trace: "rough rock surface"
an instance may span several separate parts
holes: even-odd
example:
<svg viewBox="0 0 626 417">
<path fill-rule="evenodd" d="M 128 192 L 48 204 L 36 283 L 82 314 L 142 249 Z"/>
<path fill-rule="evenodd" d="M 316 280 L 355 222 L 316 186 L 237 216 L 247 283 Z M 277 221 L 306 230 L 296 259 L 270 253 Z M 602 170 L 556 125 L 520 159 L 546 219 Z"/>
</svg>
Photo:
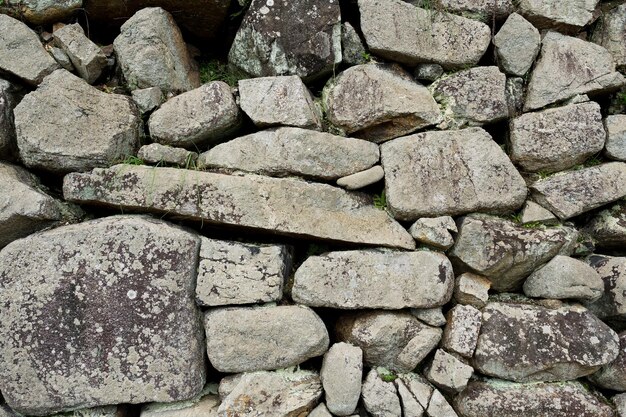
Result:
<svg viewBox="0 0 626 417">
<path fill-rule="evenodd" d="M 15 107 L 21 98 L 18 87 L 8 81 L 0 78 L 0 158 L 3 159 L 13 157 L 17 150 L 15 134 L 14 117 L 13 112 Z"/>
<path fill-rule="evenodd" d="M 284 127 L 261 131 L 220 144 L 200 155 L 199 164 L 200 168 L 215 168 L 250 172 L 273 176 L 285 176 L 296 175 L 315 179 L 333 180 L 368 169 L 379 161 L 379 150 L 377 145 L 360 139 L 342 137 L 323 132 L 292 127 Z"/>
<path fill-rule="evenodd" d="M 75 12 L 81 8 L 83 4 L 83 0 L 7 0 L 6 3 L 10 6 L 19 7 L 22 18 L 29 23 L 33 25 L 43 25 L 62 21 L 72 16 Z"/>
<path fill-rule="evenodd" d="M 171 403 L 153 403 L 142 406 L 140 417 L 218 417 L 217 411 L 220 404 L 220 398 L 216 395 L 209 394 L 203 396 L 204 392 L 190 400 Z M 104 417 L 117 417 L 113 412 L 111 416 L 101 416 Z M 76 417 L 82 417 L 79 415 Z M 92 416 L 83 416 L 90 417 Z"/>
<path fill-rule="evenodd" d="M 101 75 L 107 64 L 107 59 L 105 55 L 99 47 L 85 36 L 84 32 L 81 26 L 77 24 L 71 24 L 55 31 L 53 35 L 55 44 L 66 53 L 80 77 L 86 80 L 89 84 L 93 84 Z"/>
<path fill-rule="evenodd" d="M 433 395 L 434 391 L 436 391 L 430 383 L 420 375 L 415 373 L 404 373 L 398 375 L 398 378 L 394 381 L 398 389 L 398 391 L 404 404 L 405 399 L 410 395 L 414 400 L 418 402 L 423 409 L 427 409 Z M 406 390 L 400 388 L 402 385 Z"/>
<path fill-rule="evenodd" d="M 558 219 L 548 210 L 536 203 L 531 200 L 527 200 L 522 210 L 521 215 L 520 223 L 524 224 L 537 223 L 550 224 L 554 224 L 558 223 Z"/>
<path fill-rule="evenodd" d="M 0 26 L 2 29 L 0 32 L 0 70 L 13 75 L 25 82 L 33 86 L 38 85 L 48 74 L 61 67 L 44 48 L 39 39 L 38 35 L 22 22 L 4 14 L 0 14 Z"/>
<path fill-rule="evenodd" d="M 586 230 L 594 239 L 597 245 L 601 247 L 618 248 L 626 246 L 626 202 L 621 202 L 598 213 L 587 223 Z"/>
<path fill-rule="evenodd" d="M 164 103 L 151 115 L 148 123 L 151 137 L 156 142 L 166 145 L 194 148 L 194 150 L 209 144 L 214 144 L 236 130 L 240 124 L 240 112 L 230 88 L 225 82 L 218 81 L 205 84 L 200 87 L 174 97 Z"/>
<path fill-rule="evenodd" d="M 52 56 L 62 68 L 67 70 L 71 72 L 75 71 L 74 67 L 68 55 L 61 49 L 57 47 L 53 46 L 49 48 L 49 52 Z"/>
<path fill-rule="evenodd" d="M 441 347 L 452 353 L 458 354 L 464 357 L 471 358 L 474 352 L 478 338 L 482 319 L 480 311 L 471 306 L 461 305 L 455 305 L 447 314 L 447 322 L 441 342 Z"/>
<path fill-rule="evenodd" d="M 622 161 L 626 161 L 626 115 L 609 115 L 605 120 L 605 126 L 607 135 L 605 149 L 606 154 L 609 158 Z"/>
<path fill-rule="evenodd" d="M 469 270 L 486 277 L 492 282 L 492 288 L 498 291 L 508 291 L 518 288 L 521 281 L 533 272 L 536 268 L 571 246 L 577 239 L 577 232 L 573 229 L 562 227 L 544 229 L 534 229 L 521 227 L 510 221 L 493 216 L 483 215 L 469 215 L 460 220 L 459 231 L 455 245 L 449 253 L 452 261 Z"/>
<path fill-rule="evenodd" d="M 451 75 L 443 77 L 433 83 L 430 88 L 443 113 L 443 122 L 438 125 L 443 129 L 458 129 L 468 126 L 479 126 L 499 121 L 505 119 L 509 114 L 506 92 L 506 77 L 495 65 L 486 67 L 477 67 L 457 72 Z"/>
<path fill-rule="evenodd" d="M 325 400 L 329 411 L 338 416 L 346 416 L 354 413 L 360 397 L 363 372 L 363 365 L 362 361 L 363 353 L 360 348 L 341 342 L 333 345 L 324 356 L 320 376 L 325 393 Z"/>
<path fill-rule="evenodd" d="M 159 220 L 134 216 L 114 216 L 50 230 L 13 242 L 0 252 L 0 272 L 2 292 L 6 296 L 0 328 L 0 390 L 10 406 L 18 412 L 29 415 L 44 415 L 67 409 L 121 403 L 140 403 L 152 401 L 177 401 L 196 395 L 204 385 L 204 352 L 200 314 L 193 301 L 195 289 L 195 270 L 199 240 L 197 236 Z"/>
<path fill-rule="evenodd" d="M 330 252 L 320 256 L 311 256 L 299 267 L 295 274 L 291 298 L 296 302 L 314 307 L 327 307 L 344 309 L 381 308 L 387 309 L 418 308 L 429 308 L 443 305 L 451 299 L 454 282 L 454 274 L 450 262 L 443 254 L 425 251 L 405 252 L 378 250 L 357 250 L 349 251 Z"/>
<path fill-rule="evenodd" d="M 437 327 L 441 327 L 445 325 L 447 321 L 445 316 L 442 311 L 442 307 L 433 307 L 435 308 L 423 309 L 410 309 L 411 314 L 412 314 L 421 321 L 431 326 Z"/>
<path fill-rule="evenodd" d="M 455 223 L 451 216 L 441 216 L 443 217 L 429 218 L 425 217 L 417 220 L 409 229 L 409 233 L 413 236 L 416 241 L 441 249 L 446 250 L 454 244 L 454 239 L 451 232 L 456 233 L 458 231 Z"/>
<path fill-rule="evenodd" d="M 480 0 L 439 0 L 437 4 L 446 11 L 491 24 L 492 20 L 501 20 L 514 11 L 515 0 L 494 0 L 487 2 Z M 423 5 L 428 0 L 419 0 Z"/>
<path fill-rule="evenodd" d="M 388 207 L 395 218 L 409 221 L 422 217 L 434 217 L 446 215 L 457 215 L 474 211 L 505 212 L 517 209 L 523 204 L 527 193 L 526 184 L 506 155 L 486 131 L 479 128 L 470 128 L 457 131 L 427 132 L 396 139 L 381 146 L 381 154 L 382 164 L 385 171 L 386 195 Z"/>
<path fill-rule="evenodd" d="M 372 369 L 368 374 L 363 383 L 362 392 L 362 396 L 364 407 L 372 416 L 379 417 L 402 417 L 402 410 L 400 400 L 393 382 L 384 381 L 379 373 L 377 369 Z"/>
<path fill-rule="evenodd" d="M 451 392 L 455 393 L 463 391 L 472 375 L 473 375 L 474 369 L 453 355 L 439 348 L 436 352 L 432 362 L 426 370 L 425 375 L 428 380 L 441 389 L 447 392 Z"/>
<path fill-rule="evenodd" d="M 518 4 L 518 12 L 531 22 L 537 27 L 543 29 L 554 29 L 562 31 L 576 31 L 592 21 L 595 8 L 600 0 L 579 0 L 575 1 L 561 0 L 551 0 L 547 1 L 537 0 L 520 0 Z"/>
<path fill-rule="evenodd" d="M 618 67 L 623 69 L 626 65 L 626 46 L 623 40 L 626 33 L 626 5 L 622 4 L 616 7 L 602 13 L 594 30 L 592 36 L 592 41 L 606 48 L 612 55 Z"/>
<path fill-rule="evenodd" d="M 230 63 L 254 77 L 284 75 L 297 75 L 304 79 L 316 78 L 331 72 L 335 66 L 342 61 L 341 43 L 341 15 L 339 2 L 335 1 L 331 2 L 319 0 L 296 0 L 288 2 L 257 0 L 252 0 L 230 50 L 228 59 Z"/>
<path fill-rule="evenodd" d="M 583 162 L 591 156 L 598 153 L 603 149 L 606 136 L 603 124 L 600 106 L 595 101 L 553 108 L 538 112 L 524 114 L 510 121 L 510 132 L 509 139 L 511 160 L 527 171 L 533 172 L 542 171 L 548 173 L 561 171 Z"/>
<path fill-rule="evenodd" d="M 288 248 L 284 245 L 266 245 L 250 244 L 202 238 L 199 259 L 196 295 L 197 302 L 203 306 L 210 306 L 259 303 L 279 301 L 283 294 L 283 287 L 291 267 L 291 256 Z"/>
<path fill-rule="evenodd" d="M 524 108 L 527 111 L 537 109 L 569 98 L 578 94 L 599 93 L 615 90 L 624 85 L 625 81 L 623 76 L 615 70 L 615 64 L 611 55 L 608 51 L 600 46 L 577 38 L 565 36 L 555 32 L 550 32 L 544 37 L 540 57 L 531 76 Z M 565 7 L 570 7 L 571 2 L 564 0 Z"/>
<path fill-rule="evenodd" d="M 621 320 L 626 319 L 626 257 L 614 257 L 598 255 L 594 255 L 587 258 L 589 263 L 598 273 L 604 282 L 604 292 L 601 298 L 586 305 L 595 315 L 602 319 L 609 319 L 613 318 Z"/>
<path fill-rule="evenodd" d="M 166 93 L 178 93 L 191 90 L 200 86 L 199 74 L 195 68 L 179 29 L 171 15 L 160 7 L 149 7 L 141 10 L 136 13 L 122 25 L 120 35 L 115 39 L 114 44 L 116 55 L 125 78 L 131 90 L 153 87 L 159 87 Z"/>
<path fill-rule="evenodd" d="M 436 103 L 427 88 L 416 82 L 397 65 L 365 64 L 349 68 L 330 81 L 324 90 L 323 99 L 328 119 L 333 125 L 352 136 L 369 140 L 377 143 L 413 132 L 418 129 L 436 124 L 441 121 L 441 115 Z"/>
<path fill-rule="evenodd" d="M 626 196 L 626 163 L 616 162 L 612 162 L 555 175 L 537 181 L 531 185 L 533 199 L 563 220 L 568 219 L 619 199 Z"/>
<path fill-rule="evenodd" d="M 495 36 L 494 41 L 495 49 L 499 65 L 505 73 L 520 76 L 524 76 L 531 67 L 540 49 L 541 43 L 541 39 L 539 31 L 529 22 L 517 13 L 511 14 Z"/>
<path fill-rule="evenodd" d="M 443 395 L 438 390 L 434 390 L 427 410 L 427 415 L 430 417 L 457 417 L 456 412 Z"/>
<path fill-rule="evenodd" d="M 602 388 L 618 391 L 626 391 L 626 332 L 621 332 L 619 335 L 620 347 L 619 354 L 614 361 L 604 366 L 595 373 L 589 376 L 589 379 L 596 385 Z"/>
<path fill-rule="evenodd" d="M 484 374 L 518 382 L 541 381 L 564 381 L 591 374 L 617 357 L 619 349 L 619 342 L 617 334 L 586 309 L 578 305 L 550 309 L 545 307 L 526 304 L 491 302 L 482 310 L 483 321 L 474 358 L 475 369 Z"/>
<path fill-rule="evenodd" d="M 467 272 L 462 274 L 456 278 L 453 296 L 455 301 L 460 304 L 473 306 L 478 309 L 482 309 L 486 304 L 489 296 L 488 292 L 491 287 L 491 282 L 485 277 L 475 274 Z"/>
<path fill-rule="evenodd" d="M 434 81 L 443 75 L 444 71 L 443 67 L 438 64 L 432 64 L 425 63 L 427 64 L 418 64 L 413 73 L 415 78 L 419 80 Z"/>
<path fill-rule="evenodd" d="M 64 197 L 70 201 L 106 205 L 115 207 L 140 208 L 157 213 L 172 213 L 185 218 L 211 223 L 265 230 L 285 235 L 314 237 L 322 239 L 410 249 L 414 248 L 415 242 L 405 229 L 388 216 L 385 212 L 374 207 L 357 196 L 328 185 L 308 183 L 293 179 L 276 179 L 258 176 L 235 176 L 169 168 L 153 168 L 142 166 L 117 165 L 109 169 L 97 169 L 88 174 L 69 174 L 64 179 Z"/>
<path fill-rule="evenodd" d="M 376 165 L 366 170 L 362 171 L 337 179 L 337 185 L 348 190 L 354 190 L 363 188 L 381 181 L 384 177 L 384 170 L 380 165 Z"/>
<path fill-rule="evenodd" d="M 610 399 L 615 406 L 617 414 L 618 417 L 622 417 L 626 416 L 626 393 L 622 393 L 614 396 Z"/>
<path fill-rule="evenodd" d="M 195 167 L 196 162 L 198 155 L 196 152 L 189 151 L 185 149 L 172 147 L 155 143 L 142 146 L 138 152 L 137 157 L 146 163 L 151 164 L 169 164 L 176 165 L 187 168 Z"/>
<path fill-rule="evenodd" d="M 469 65 L 475 65 L 486 51 L 491 41 L 490 27 L 481 22 L 448 13 L 419 8 L 399 0 L 359 0 L 361 27 L 370 51 L 384 58 L 412 66 L 421 63 L 437 63 L 448 69 L 460 68 Z M 412 28 L 407 30 L 402 28 Z"/>
<path fill-rule="evenodd" d="M 125 96 L 101 92 L 65 70 L 57 70 L 46 78 L 37 90 L 27 95 L 14 110 L 17 139 L 21 160 L 28 167 L 63 173 L 73 171 L 84 171 L 97 167 L 106 167 L 122 160 L 128 155 L 134 155 L 139 143 L 141 120 L 133 101 Z"/>
<path fill-rule="evenodd" d="M 367 52 L 360 37 L 354 28 L 349 22 L 342 23 L 342 61 L 349 65 L 358 65 L 366 62 Z"/>
<path fill-rule="evenodd" d="M 132 91 L 132 97 L 138 107 L 139 111 L 143 114 L 149 113 L 161 105 L 165 100 L 165 98 L 160 88 L 158 87 L 148 87 L 150 88 L 138 89 Z"/>
<path fill-rule="evenodd" d="M 219 371 L 230 373 L 277 369 L 297 365 L 312 357 L 323 355 L 329 347 L 329 335 L 323 322 L 311 309 L 301 306 L 269 306 L 256 308 L 229 308 L 209 310 L 205 315 L 205 325 L 208 357 L 213 367 Z"/>
</svg>

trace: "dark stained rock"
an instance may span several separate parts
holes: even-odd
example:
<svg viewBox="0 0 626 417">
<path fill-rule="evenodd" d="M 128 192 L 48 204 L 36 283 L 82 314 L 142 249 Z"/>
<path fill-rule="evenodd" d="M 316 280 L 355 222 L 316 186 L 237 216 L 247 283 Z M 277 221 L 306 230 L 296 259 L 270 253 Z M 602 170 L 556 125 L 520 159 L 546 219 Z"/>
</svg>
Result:
<svg viewBox="0 0 626 417">
<path fill-rule="evenodd" d="M 626 321 L 626 257 L 615 257 L 600 255 L 592 255 L 586 261 L 598 272 L 604 283 L 604 292 L 600 298 L 586 305 L 595 315 L 604 320 Z"/>
<path fill-rule="evenodd" d="M 595 373 L 589 376 L 589 379 L 596 385 L 602 388 L 618 391 L 626 391 L 626 332 L 622 332 L 619 334 L 620 346 L 619 356 L 612 362 L 604 366 Z"/>
<path fill-rule="evenodd" d="M 595 215 L 586 225 L 586 230 L 594 239 L 599 247 L 620 249 L 626 246 L 626 202 L 620 202 L 607 209 L 603 210 Z"/>
<path fill-rule="evenodd" d="M 15 156 L 17 149 L 15 135 L 14 119 L 13 110 L 21 98 L 18 87 L 8 81 L 0 78 L 0 159 L 8 159 Z"/>
</svg>

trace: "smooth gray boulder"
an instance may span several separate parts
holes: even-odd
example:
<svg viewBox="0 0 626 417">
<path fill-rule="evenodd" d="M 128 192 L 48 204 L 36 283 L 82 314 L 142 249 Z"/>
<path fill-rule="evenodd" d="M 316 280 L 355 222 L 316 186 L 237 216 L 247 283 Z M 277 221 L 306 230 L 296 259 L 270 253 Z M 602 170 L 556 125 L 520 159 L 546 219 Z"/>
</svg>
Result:
<svg viewBox="0 0 626 417">
<path fill-rule="evenodd" d="M 57 70 L 46 78 L 36 91 L 27 94 L 14 111 L 17 142 L 21 159 L 27 167 L 60 173 L 90 170 L 95 167 L 107 167 L 123 160 L 129 155 L 134 155 L 138 147 L 142 125 L 141 119 L 135 105 L 129 97 L 116 94 L 108 94 L 91 86 L 81 79 L 64 70 Z"/>
<path fill-rule="evenodd" d="M 341 39 L 341 14 L 339 3 L 317 0 L 297 0 L 288 2 L 257 0 L 252 0 L 233 42 L 228 57 L 229 63 L 255 77 L 285 75 L 296 75 L 306 80 L 317 78 L 332 72 L 335 66 L 342 62 Z"/>
<path fill-rule="evenodd" d="M 592 21 L 594 16 L 594 12 L 599 0 L 579 0 L 575 1 L 561 0 L 520 0 L 518 3 L 518 12 L 540 29 L 553 29 L 565 32 L 577 32 Z"/>
<path fill-rule="evenodd" d="M 505 153 L 486 131 L 480 128 L 469 128 L 457 131 L 427 132 L 396 139 L 381 146 L 381 159 L 385 173 L 386 195 L 388 208 L 395 218 L 406 221 L 413 221 L 421 217 L 453 216 L 476 211 L 485 212 L 507 212 L 517 209 L 523 204 L 527 193 L 526 184 Z"/>
<path fill-rule="evenodd" d="M 454 276 L 450 262 L 443 254 L 425 251 L 407 252 L 375 250 L 357 250 L 332 252 L 317 256 L 310 256 L 295 272 L 292 291 L 292 297 L 295 302 L 314 307 L 325 307 L 345 309 L 381 308 L 385 309 L 420 308 L 429 308 L 443 305 L 449 301 L 452 295 L 454 280 Z"/>
<path fill-rule="evenodd" d="M 37 34 L 22 22 L 5 14 L 0 14 L 0 27 L 3 29 L 0 32 L 0 71 L 8 73 L 17 77 L 24 82 L 32 86 L 36 86 L 42 82 L 45 77 L 61 67 L 54 59 L 44 48 Z"/>
<path fill-rule="evenodd" d="M 376 165 L 368 169 L 349 175 L 337 179 L 336 184 L 341 187 L 347 190 L 355 190 L 363 188 L 376 183 L 384 179 L 384 170 L 380 165 Z"/>
<path fill-rule="evenodd" d="M 5 3 L 9 6 L 18 7 L 20 11 L 20 15 L 26 22 L 36 26 L 45 25 L 65 20 L 74 15 L 83 5 L 83 0 L 6 0 Z"/>
<path fill-rule="evenodd" d="M 187 48 L 179 29 L 171 14 L 159 7 L 146 7 L 136 13 L 122 25 L 120 33 L 113 42 L 117 58 L 127 83 L 131 90 L 153 87 L 158 87 L 165 93 L 172 93 L 176 94 L 194 89 L 200 86 L 199 74 L 192 59 L 189 55 Z"/>
<path fill-rule="evenodd" d="M 362 389 L 362 396 L 363 404 L 368 413 L 375 417 L 402 417 L 402 408 L 395 385 L 390 381 L 383 380 L 379 372 L 383 372 L 383 369 L 372 369 L 365 378 Z"/>
<path fill-rule="evenodd" d="M 563 220 L 573 217 L 620 199 L 626 195 L 626 163 L 618 162 L 611 162 L 574 171 L 569 171 L 551 176 L 534 182 L 530 187 L 534 200 Z"/>
<path fill-rule="evenodd" d="M 626 115 L 608 115 L 604 122 L 607 135 L 605 149 L 605 153 L 609 158 L 620 161 L 626 161 Z"/>
<path fill-rule="evenodd" d="M 4 79 L 0 78 L 0 159 L 10 159 L 14 158 L 17 152 L 14 118 L 14 109 L 22 98 L 21 90 L 14 84 Z"/>
<path fill-rule="evenodd" d="M 327 351 L 329 343 L 329 335 L 323 322 L 312 309 L 302 306 L 268 306 L 255 308 L 243 307 L 235 307 L 209 310 L 205 315 L 204 321 L 206 334 L 207 352 L 210 362 L 217 371 L 230 373 L 277 369 L 297 365 L 313 357 L 322 355 Z"/>
<path fill-rule="evenodd" d="M 142 146 L 137 153 L 137 157 L 147 164 L 158 164 L 156 165 L 168 164 L 175 165 L 186 168 L 194 168 L 198 157 L 198 153 L 181 148 L 172 147 L 155 143 Z"/>
<path fill-rule="evenodd" d="M 463 391 L 475 370 L 469 365 L 465 363 L 454 355 L 449 353 L 442 349 L 438 349 L 435 353 L 434 358 L 425 371 L 426 378 L 437 387 L 449 393 L 457 393 Z"/>
<path fill-rule="evenodd" d="M 447 314 L 447 323 L 444 330 L 441 342 L 441 347 L 452 353 L 457 354 L 463 357 L 471 358 L 474 352 L 478 338 L 482 320 L 481 313 L 479 310 L 471 306 L 458 304 L 451 309 Z"/>
<path fill-rule="evenodd" d="M 531 200 L 527 200 L 521 212 L 521 216 L 520 223 L 524 225 L 529 224 L 533 224 L 540 223 L 549 225 L 559 223 L 558 219 L 548 210 L 536 203 Z"/>
<path fill-rule="evenodd" d="M 323 132 L 293 127 L 280 127 L 249 134 L 218 145 L 199 156 L 199 168 L 243 171 L 272 176 L 298 176 L 326 180 L 333 180 L 368 169 L 379 161 L 379 150 L 377 145 L 360 139 L 343 137 Z"/>
<path fill-rule="evenodd" d="M 479 126 L 497 122 L 509 117 L 509 111 L 506 94 L 506 77 L 495 65 L 486 67 L 477 67 L 457 72 L 440 78 L 429 87 L 440 107 L 443 115 L 443 121 L 437 126 L 442 129 L 459 129 L 469 126 Z"/>
<path fill-rule="evenodd" d="M 270 245 L 248 244 L 204 238 L 201 238 L 196 293 L 196 302 L 202 306 L 210 306 L 231 305 L 276 302 L 283 297 L 283 287 L 290 273 L 292 260 L 288 247 L 284 245 Z"/>
<path fill-rule="evenodd" d="M 483 320 L 473 363 L 475 369 L 483 374 L 518 382 L 543 381 L 563 381 L 576 379 L 593 373 L 601 367 L 615 360 L 619 351 L 619 340 L 617 334 L 588 310 L 579 305 L 550 308 L 531 304 L 491 302 L 482 310 Z"/>
<path fill-rule="evenodd" d="M 458 231 L 457 227 L 452 217 L 448 216 L 443 216 L 441 217 L 432 218 L 424 217 L 419 219 L 409 228 L 409 232 L 417 242 L 420 242 L 434 247 L 439 249 L 446 250 L 454 244 L 454 239 L 451 233 L 457 233 Z"/>
<path fill-rule="evenodd" d="M 28 415 L 46 415 L 79 407 L 91 407 L 110 404 L 178 401 L 192 397 L 203 388 L 205 376 L 203 336 L 200 312 L 193 301 L 199 239 L 196 235 L 162 221 L 142 216 L 114 216 L 45 231 L 11 243 L 0 252 L 0 283 L 6 298 L 0 323 L 0 389 L 8 404 L 18 412 Z"/>
<path fill-rule="evenodd" d="M 623 40 L 626 34 L 626 5 L 622 4 L 609 10 L 603 12 L 600 16 L 592 35 L 591 40 L 607 49 L 611 53 L 618 68 L 624 68 L 626 65 L 626 45 Z"/>
<path fill-rule="evenodd" d="M 77 24 L 71 24 L 54 31 L 53 35 L 55 45 L 65 52 L 79 75 L 90 84 L 93 84 L 100 76 L 107 65 L 107 58 L 100 48 L 85 35 L 81 26 Z"/>
<path fill-rule="evenodd" d="M 393 138 L 407 134 L 419 129 L 439 123 L 442 119 L 439 109 L 429 90 L 412 79 L 409 74 L 396 65 L 386 65 L 373 63 L 350 67 L 335 78 L 331 79 L 324 89 L 323 100 L 328 119 L 333 125 L 349 135 L 378 143 Z"/>
<path fill-rule="evenodd" d="M 609 51 L 598 45 L 574 37 L 570 37 L 554 32 L 550 32 L 544 36 L 539 60 L 532 71 L 524 107 L 525 111 L 535 110 L 580 94 L 610 92 L 618 89 L 625 84 L 624 76 L 615 71 L 615 63 Z M 566 7 L 570 7 L 570 1 L 565 1 Z"/>
<path fill-rule="evenodd" d="M 620 349 L 617 358 L 609 364 L 605 365 L 596 372 L 588 377 L 593 384 L 602 388 L 623 392 L 626 391 L 626 332 L 620 332 L 619 337 Z"/>
<path fill-rule="evenodd" d="M 347 416 L 354 413 L 361 394 L 361 390 L 363 374 L 363 353 L 360 348 L 344 343 L 341 342 L 333 344 L 324 356 L 320 376 L 325 394 L 325 401 L 329 411 L 338 416 Z"/>
<path fill-rule="evenodd" d="M 482 309 L 487 303 L 492 282 L 483 276 L 467 272 L 458 276 L 455 281 L 455 285 L 453 297 L 456 302 L 462 305 L 472 306 L 478 309 Z"/>
<path fill-rule="evenodd" d="M 545 263 L 558 254 L 570 255 L 579 234 L 574 229 L 566 227 L 559 227 L 543 229 L 535 228 L 524 228 L 508 220 L 493 216 L 472 214 L 461 219 L 459 223 L 459 232 L 455 244 L 449 253 L 450 258 L 459 270 L 468 271 L 483 275 L 492 282 L 491 288 L 499 292 L 515 290 L 521 285 L 522 281 L 538 267 Z"/>
<path fill-rule="evenodd" d="M 420 8 L 399 0 L 358 0 L 361 23 L 361 28 L 370 51 L 383 58 L 412 66 L 421 63 L 438 63 L 448 70 L 476 65 L 487 49 L 491 40 L 491 33 L 489 27 L 481 22 L 444 12 Z"/>
<path fill-rule="evenodd" d="M 591 218 L 591 220 L 586 224 L 585 229 L 593 238 L 596 242 L 597 246 L 605 248 L 623 248 L 626 244 L 626 202 L 620 202 L 615 205 L 605 210 L 601 211 Z"/>
<path fill-rule="evenodd" d="M 254 175 L 234 176 L 190 170 L 126 165 L 118 165 L 108 169 L 98 169 L 86 174 L 74 173 L 64 177 L 64 198 L 69 201 L 114 207 L 138 208 L 155 213 L 170 213 L 189 220 L 203 221 L 210 224 L 229 225 L 287 235 L 399 248 L 414 249 L 415 241 L 402 226 L 389 217 L 385 211 L 376 208 L 359 196 L 328 185 L 311 183 L 293 179 L 278 179 Z"/>
<path fill-rule="evenodd" d="M 164 102 L 165 102 L 165 98 L 160 88 L 158 87 L 148 87 L 150 88 L 136 89 L 131 92 L 133 99 L 142 115 L 150 112 L 157 108 Z"/>
<path fill-rule="evenodd" d="M 495 36 L 494 39 L 495 50 L 499 65 L 505 73 L 518 76 L 524 76 L 531 67 L 540 49 L 541 43 L 541 37 L 539 31 L 529 22 L 517 13 L 511 14 Z"/>
<path fill-rule="evenodd" d="M 600 298 L 584 305 L 600 319 L 607 320 L 626 321 L 626 257 L 615 257 L 600 255 L 592 255 L 586 260 L 597 272 L 601 277 L 604 283 L 604 292 Z"/>
<path fill-rule="evenodd" d="M 200 87 L 171 98 L 151 114 L 148 123 L 151 138 L 156 142 L 166 145 L 197 149 L 217 142 L 231 134 L 241 125 L 241 114 L 230 87 L 225 82 L 216 81 L 205 84 Z"/>
<path fill-rule="evenodd" d="M 565 170 L 583 162 L 603 149 L 606 137 L 599 104 L 593 102 L 584 102 L 545 110 L 533 113 L 527 113 L 511 120 L 509 124 L 510 130 L 509 139 L 511 160 L 526 171 L 533 172 L 541 171 L 549 173 Z"/>
</svg>

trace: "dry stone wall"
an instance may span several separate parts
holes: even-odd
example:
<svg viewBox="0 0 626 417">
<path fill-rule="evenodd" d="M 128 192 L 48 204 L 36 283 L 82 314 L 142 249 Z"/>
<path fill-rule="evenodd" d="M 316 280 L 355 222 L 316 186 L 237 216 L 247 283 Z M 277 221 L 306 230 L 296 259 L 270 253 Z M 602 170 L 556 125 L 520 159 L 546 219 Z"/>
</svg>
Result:
<svg viewBox="0 0 626 417">
<path fill-rule="evenodd" d="M 625 1 L 337 0 L 0 0 L 0 417 L 64 415 L 78 417 L 626 417 L 626 77 L 626 5 Z"/>
</svg>

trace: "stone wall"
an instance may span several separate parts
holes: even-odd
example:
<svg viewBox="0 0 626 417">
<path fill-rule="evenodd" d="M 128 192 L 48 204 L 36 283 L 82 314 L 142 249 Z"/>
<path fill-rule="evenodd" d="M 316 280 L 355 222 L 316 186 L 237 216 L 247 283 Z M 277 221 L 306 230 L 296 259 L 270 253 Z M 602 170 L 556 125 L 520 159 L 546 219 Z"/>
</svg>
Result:
<svg viewBox="0 0 626 417">
<path fill-rule="evenodd" d="M 0 0 L 0 417 L 62 415 L 80 417 L 366 417 L 626 417 L 626 78 L 626 4 L 622 1 L 574 0 L 288 0 Z"/>
</svg>

